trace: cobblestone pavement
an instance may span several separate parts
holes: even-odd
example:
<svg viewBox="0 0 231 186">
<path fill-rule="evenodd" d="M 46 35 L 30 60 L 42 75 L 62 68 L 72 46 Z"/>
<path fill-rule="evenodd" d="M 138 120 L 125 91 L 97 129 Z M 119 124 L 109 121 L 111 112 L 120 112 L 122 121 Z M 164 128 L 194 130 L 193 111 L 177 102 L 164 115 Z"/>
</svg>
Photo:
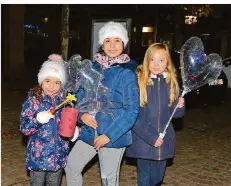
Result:
<svg viewBox="0 0 231 186">
<path fill-rule="evenodd" d="M 188 109 L 184 118 L 184 128 L 176 133 L 177 135 L 177 145 L 175 157 L 174 159 L 167 168 L 163 185 L 170 186 L 231 186 L 231 129 L 230 108 L 231 98 L 225 105 L 214 107 L 210 107 L 206 109 Z M 26 95 L 22 90 L 19 91 L 15 90 L 7 91 L 9 90 L 2 86 L 1 127 L 2 127 L 1 134 L 2 135 L 1 142 L 2 157 L 1 158 L 1 182 L 3 186 L 25 186 L 29 185 L 29 179 L 24 165 L 25 161 L 25 138 L 19 133 L 19 117 L 21 106 Z M 136 186 L 136 166 L 126 163 L 124 163 L 121 169 L 120 184 L 122 186 Z M 93 166 L 89 167 L 84 176 L 84 186 L 100 186 L 100 177 L 97 162 Z M 65 177 L 64 175 L 62 185 L 66 186 Z"/>
</svg>

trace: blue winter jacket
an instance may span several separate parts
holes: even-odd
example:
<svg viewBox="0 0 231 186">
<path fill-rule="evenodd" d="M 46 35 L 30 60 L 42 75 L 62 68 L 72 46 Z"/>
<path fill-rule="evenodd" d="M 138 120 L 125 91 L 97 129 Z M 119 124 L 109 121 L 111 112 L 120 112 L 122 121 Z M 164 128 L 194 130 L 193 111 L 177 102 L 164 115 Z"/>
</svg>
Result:
<svg viewBox="0 0 231 186">
<path fill-rule="evenodd" d="M 64 100 L 60 95 L 55 98 L 51 98 L 50 96 L 42 96 L 40 102 L 33 93 L 29 92 L 26 100 L 23 105 L 20 118 L 20 130 L 24 135 L 29 136 L 29 140 L 27 145 L 26 158 L 26 166 L 29 170 L 40 171 L 55 171 L 61 168 L 65 168 L 67 157 L 69 150 L 69 142 L 61 137 L 58 132 L 60 126 L 61 108 L 55 112 L 55 118 L 50 120 L 47 124 L 42 124 L 37 121 L 36 117 L 37 113 L 47 110 L 58 105 Z"/>
<path fill-rule="evenodd" d="M 135 123 L 138 115 L 139 107 L 139 90 L 137 77 L 134 71 L 137 65 L 135 61 L 132 60 L 128 63 L 123 64 L 117 65 L 119 64 L 114 65 L 110 68 L 102 70 L 101 65 L 97 62 L 93 62 L 93 68 L 95 69 L 103 75 L 103 78 L 101 82 L 104 86 L 110 89 L 110 92 L 107 96 L 110 102 L 114 104 L 114 108 L 110 108 L 105 112 L 98 112 L 95 117 L 98 123 L 97 131 L 97 135 L 105 134 L 110 140 L 110 142 L 104 146 L 106 147 L 113 148 L 119 148 L 129 146 L 132 142 L 131 129 Z M 81 132 L 78 139 L 84 141 L 94 147 L 95 130 L 87 125 L 83 124 L 81 128 Z M 80 119 L 83 113 L 80 113 L 79 116 L 78 121 L 82 122 Z"/>
<path fill-rule="evenodd" d="M 160 147 L 154 147 L 155 142 L 159 136 L 159 133 L 163 131 L 172 113 L 178 102 L 178 98 L 170 108 L 168 105 L 170 101 L 169 94 L 170 87 L 166 82 L 162 75 L 155 78 L 151 78 L 154 84 L 147 87 L 148 104 L 144 107 L 140 107 L 140 110 L 138 118 L 132 130 L 132 137 L 133 141 L 131 146 L 127 148 L 126 154 L 128 157 L 137 158 L 156 160 L 163 160 L 174 157 L 175 147 L 175 132 L 171 123 L 169 126 L 167 132 L 164 138 L 164 144 Z M 183 116 L 185 109 L 185 107 L 181 108 L 177 108 L 177 109 L 174 115 L 175 118 Z"/>
</svg>

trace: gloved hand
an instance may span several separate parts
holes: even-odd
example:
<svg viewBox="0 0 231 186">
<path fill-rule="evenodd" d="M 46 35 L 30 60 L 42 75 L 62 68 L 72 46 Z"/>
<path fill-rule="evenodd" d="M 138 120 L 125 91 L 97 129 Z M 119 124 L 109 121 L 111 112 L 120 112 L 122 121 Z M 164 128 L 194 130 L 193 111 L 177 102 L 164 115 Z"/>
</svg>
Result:
<svg viewBox="0 0 231 186">
<path fill-rule="evenodd" d="M 48 123 L 51 118 L 54 118 L 54 115 L 48 113 L 48 111 L 41 111 L 43 112 L 39 112 L 37 115 L 36 119 L 37 119 L 39 123 L 44 124 Z"/>
<path fill-rule="evenodd" d="M 79 135 L 79 130 L 77 126 L 75 129 L 75 131 L 74 135 L 70 140 L 73 142 L 77 139 Z"/>
</svg>

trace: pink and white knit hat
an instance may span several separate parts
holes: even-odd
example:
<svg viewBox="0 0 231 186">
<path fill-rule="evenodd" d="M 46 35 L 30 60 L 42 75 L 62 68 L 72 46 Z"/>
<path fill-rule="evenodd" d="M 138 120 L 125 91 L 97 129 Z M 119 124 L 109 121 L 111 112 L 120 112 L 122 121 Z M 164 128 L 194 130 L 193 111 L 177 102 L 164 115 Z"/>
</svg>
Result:
<svg viewBox="0 0 231 186">
<path fill-rule="evenodd" d="M 57 54 L 51 54 L 48 58 L 48 60 L 43 63 L 38 74 L 38 82 L 41 86 L 41 84 L 45 78 L 50 77 L 55 77 L 60 79 L 62 87 L 63 86 L 66 84 L 66 76 L 65 65 L 62 56 Z"/>
</svg>

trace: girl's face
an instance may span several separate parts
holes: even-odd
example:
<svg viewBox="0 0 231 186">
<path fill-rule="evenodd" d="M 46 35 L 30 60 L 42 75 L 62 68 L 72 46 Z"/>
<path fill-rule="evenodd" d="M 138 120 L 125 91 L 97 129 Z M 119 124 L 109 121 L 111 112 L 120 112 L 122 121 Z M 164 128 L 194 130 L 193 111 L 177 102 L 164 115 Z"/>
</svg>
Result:
<svg viewBox="0 0 231 186">
<path fill-rule="evenodd" d="M 111 38 L 106 38 L 103 43 L 103 48 L 106 55 L 110 57 L 116 57 L 120 55 L 123 51 L 123 43 L 121 39 L 117 37 L 109 37 Z"/>
<path fill-rule="evenodd" d="M 149 69 L 152 74 L 157 75 L 162 73 L 166 70 L 167 64 L 167 55 L 165 50 L 164 49 L 160 49 L 160 50 L 155 51 L 152 57 L 149 62 Z"/>
<path fill-rule="evenodd" d="M 44 79 L 42 83 L 42 88 L 45 94 L 50 96 L 55 95 L 60 91 L 61 86 L 61 82 L 59 78 L 53 77 L 48 77 Z"/>
</svg>

